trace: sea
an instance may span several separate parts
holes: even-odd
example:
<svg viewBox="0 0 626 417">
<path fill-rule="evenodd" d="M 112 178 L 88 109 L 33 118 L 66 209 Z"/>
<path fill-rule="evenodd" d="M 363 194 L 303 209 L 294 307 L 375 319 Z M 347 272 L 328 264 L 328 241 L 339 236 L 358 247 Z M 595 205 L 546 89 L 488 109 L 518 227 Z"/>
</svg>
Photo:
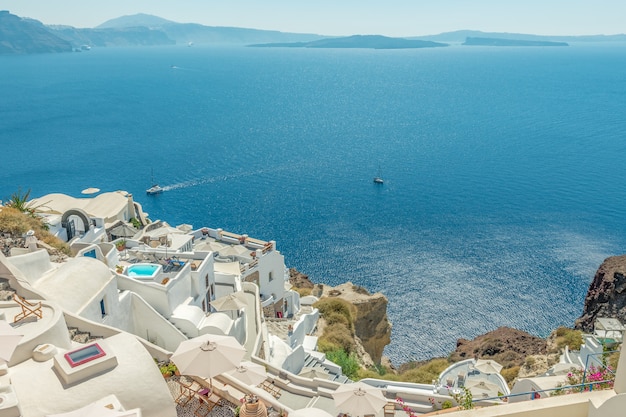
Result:
<svg viewBox="0 0 626 417">
<path fill-rule="evenodd" d="M 470 338 L 506 325 L 543 337 L 558 326 L 571 326 L 581 314 L 586 293 L 595 271 L 606 257 L 625 253 L 626 229 L 626 44 L 580 44 L 563 47 L 465 47 L 401 50 L 263 48 L 203 46 L 96 48 L 80 53 L 0 56 L 0 199 L 7 200 L 14 192 L 30 190 L 32 198 L 60 192 L 80 198 L 82 189 L 129 190 L 153 220 L 218 228 L 276 242 L 288 265 L 308 274 L 314 282 L 335 285 L 348 281 L 388 297 L 388 317 L 393 325 L 391 342 L 383 352 L 395 364 L 450 354 L 459 338 Z M 152 178 L 166 189 L 161 195 L 146 196 Z M 372 182 L 379 171 L 385 184 Z"/>
</svg>

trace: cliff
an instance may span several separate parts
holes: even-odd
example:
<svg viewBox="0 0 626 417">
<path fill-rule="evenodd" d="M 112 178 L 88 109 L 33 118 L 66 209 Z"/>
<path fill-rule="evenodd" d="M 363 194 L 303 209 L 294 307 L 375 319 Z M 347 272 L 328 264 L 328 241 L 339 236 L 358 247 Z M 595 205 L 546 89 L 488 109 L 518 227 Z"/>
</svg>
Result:
<svg viewBox="0 0 626 417">
<path fill-rule="evenodd" d="M 301 273 L 294 268 L 290 268 L 290 282 L 295 288 L 311 290 L 311 294 L 319 298 L 328 297 L 334 297 L 342 299 L 354 306 L 356 314 L 353 320 L 356 350 L 364 363 L 369 365 L 369 359 L 376 364 L 381 364 L 383 348 L 391 342 L 391 325 L 387 317 L 387 308 L 388 300 L 382 293 L 370 294 L 365 288 L 356 286 L 349 282 L 336 287 L 332 287 L 321 284 L 316 285 L 311 282 L 307 275 Z M 318 331 L 323 331 L 323 325 L 319 325 Z"/>
<path fill-rule="evenodd" d="M 0 11 L 0 55 L 5 54 L 23 54 L 38 53 L 61 52 L 72 52 L 72 46 L 69 42 L 59 37 L 52 33 L 40 22 L 30 19 L 24 19 L 12 14 L 7 11 Z"/>
<path fill-rule="evenodd" d="M 592 331 L 596 317 L 609 317 L 619 319 L 622 323 L 626 322 L 626 255 L 608 257 L 600 266 L 595 275 L 591 283 L 586 296 L 582 315 L 575 321 L 575 328 L 588 332 Z"/>
<path fill-rule="evenodd" d="M 359 338 L 364 349 L 369 355 L 375 364 L 381 364 L 384 347 L 391 342 L 391 324 L 388 320 L 387 315 L 387 311 L 388 299 L 381 293 L 371 294 L 365 289 L 348 282 L 335 287 L 323 286 L 321 297 L 338 297 L 351 303 L 356 309 L 356 316 L 354 322 L 355 335 Z"/>
</svg>

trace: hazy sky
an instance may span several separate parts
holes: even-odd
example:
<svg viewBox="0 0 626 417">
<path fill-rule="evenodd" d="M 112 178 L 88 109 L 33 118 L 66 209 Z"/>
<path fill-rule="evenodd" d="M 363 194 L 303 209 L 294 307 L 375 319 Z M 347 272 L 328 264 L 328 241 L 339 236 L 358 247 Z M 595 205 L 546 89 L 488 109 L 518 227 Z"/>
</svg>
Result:
<svg viewBox="0 0 626 417">
<path fill-rule="evenodd" d="M 379 34 L 390 36 L 405 36 L 435 34 L 447 31 L 470 29 L 486 31 L 527 33 L 552 35 L 611 34 L 626 33 L 626 0 L 375 0 L 177 0 L 0 0 L 0 10 L 8 10 L 15 15 L 34 18 L 46 24 L 64 24 L 79 27 L 94 27 L 112 18 L 139 13 L 151 14 L 181 23 L 199 23 L 211 26 L 230 26 L 328 35 Z"/>
</svg>

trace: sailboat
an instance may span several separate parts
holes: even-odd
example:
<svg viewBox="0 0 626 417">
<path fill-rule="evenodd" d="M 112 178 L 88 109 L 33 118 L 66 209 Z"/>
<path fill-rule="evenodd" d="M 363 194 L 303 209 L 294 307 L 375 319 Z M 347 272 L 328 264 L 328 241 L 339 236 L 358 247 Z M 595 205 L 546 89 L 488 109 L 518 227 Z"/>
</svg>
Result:
<svg viewBox="0 0 626 417">
<path fill-rule="evenodd" d="M 152 171 L 152 186 L 146 190 L 146 193 L 149 195 L 154 195 L 162 193 L 164 191 L 162 187 L 155 183 L 154 180 L 153 169 Z"/>
<path fill-rule="evenodd" d="M 380 167 L 379 167 L 377 175 L 374 177 L 373 182 L 377 184 L 383 184 L 384 182 L 384 180 L 382 179 Z"/>
</svg>

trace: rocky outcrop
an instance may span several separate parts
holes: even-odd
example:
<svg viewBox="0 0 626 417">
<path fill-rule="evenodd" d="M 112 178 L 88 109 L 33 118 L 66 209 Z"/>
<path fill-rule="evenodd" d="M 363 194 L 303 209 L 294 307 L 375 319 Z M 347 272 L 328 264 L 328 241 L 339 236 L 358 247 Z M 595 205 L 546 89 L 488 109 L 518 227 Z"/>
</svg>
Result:
<svg viewBox="0 0 626 417">
<path fill-rule="evenodd" d="M 290 268 L 289 271 L 290 277 L 289 282 L 296 288 L 304 288 L 313 289 L 314 285 L 307 275 L 300 272 L 295 268 Z"/>
<path fill-rule="evenodd" d="M 335 287 L 322 285 L 315 289 L 321 289 L 321 293 L 314 291 L 314 294 L 323 297 L 337 297 L 347 301 L 354 305 L 357 313 L 354 322 L 355 335 L 359 338 L 365 351 L 369 354 L 374 363 L 380 364 L 384 347 L 390 343 L 391 329 L 391 324 L 388 320 L 387 315 L 387 307 L 388 301 L 386 297 L 381 293 L 370 294 L 365 288 L 356 286 L 349 282 Z"/>
<path fill-rule="evenodd" d="M 606 258 L 597 271 L 591 283 L 586 296 L 582 315 L 576 320 L 575 327 L 578 329 L 589 332 L 593 330 L 594 321 L 598 317 L 609 317 L 619 319 L 622 323 L 626 321 L 626 255 L 623 255 Z"/>
<path fill-rule="evenodd" d="M 545 355 L 547 352 L 547 345 L 546 340 L 540 338 L 519 330 L 507 327 L 501 327 L 495 330 L 479 336 L 472 340 L 462 339 L 458 339 L 456 350 L 451 354 L 450 359 L 453 362 L 476 357 L 481 358 L 490 358 L 503 365 L 505 368 L 510 367 L 523 365 L 526 357 L 530 355 Z"/>
</svg>

